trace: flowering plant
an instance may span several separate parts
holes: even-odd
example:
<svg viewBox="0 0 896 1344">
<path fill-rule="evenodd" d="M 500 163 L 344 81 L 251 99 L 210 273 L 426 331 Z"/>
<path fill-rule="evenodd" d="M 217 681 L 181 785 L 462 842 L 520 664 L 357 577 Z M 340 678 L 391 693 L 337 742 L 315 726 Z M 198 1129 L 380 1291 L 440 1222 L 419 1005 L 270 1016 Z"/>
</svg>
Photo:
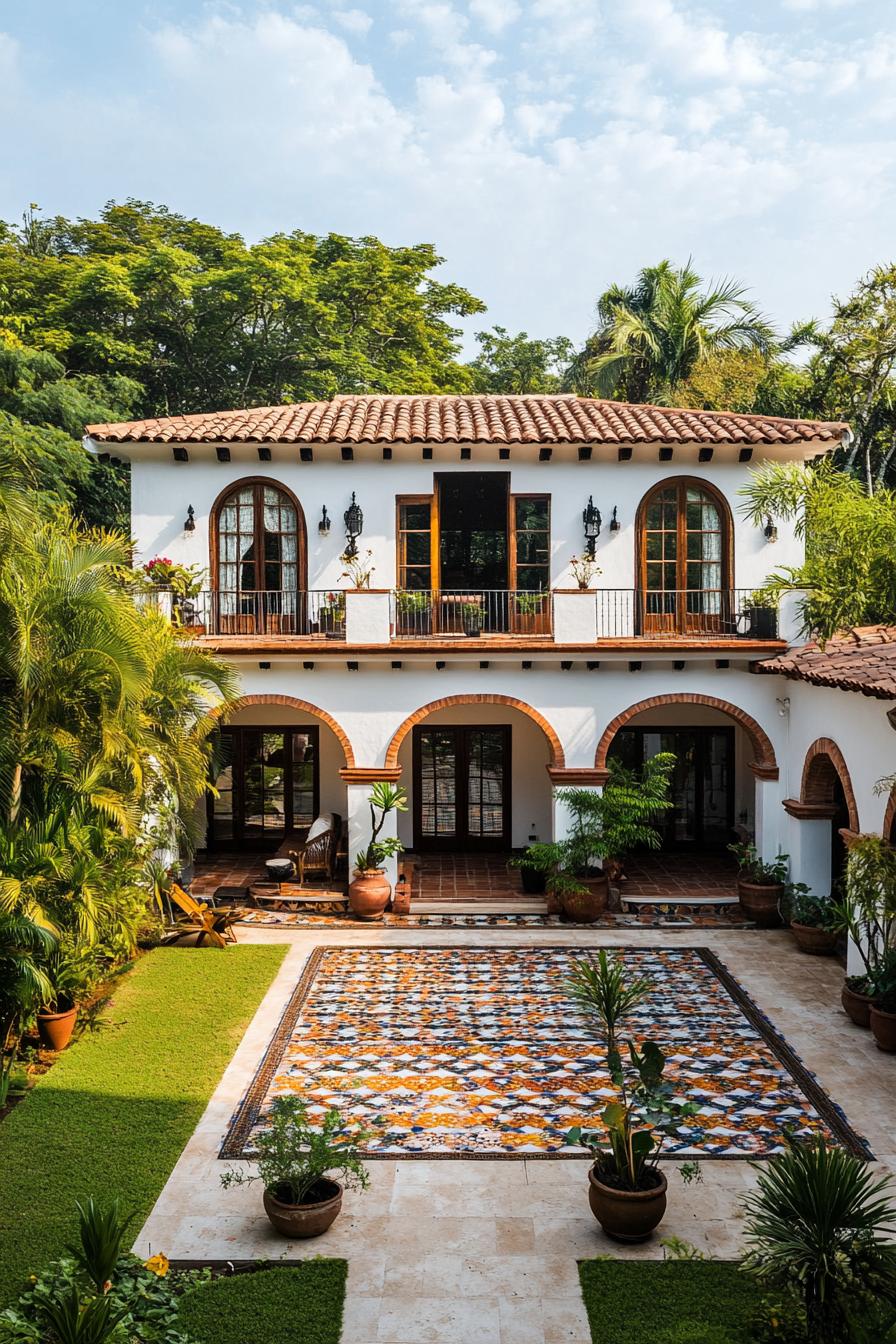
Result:
<svg viewBox="0 0 896 1344">
<path fill-rule="evenodd" d="M 570 568 L 579 588 L 583 590 L 588 589 L 591 580 L 602 572 L 594 557 L 585 555 L 580 557 L 573 554 L 570 560 Z"/>
<path fill-rule="evenodd" d="M 193 598 L 201 592 L 206 576 L 206 571 L 199 565 L 183 566 L 166 557 L 156 556 L 144 565 L 142 571 L 148 581 L 152 586 L 170 589 L 178 598 Z"/>
<path fill-rule="evenodd" d="M 346 568 L 339 577 L 350 580 L 351 586 L 357 589 L 369 588 L 371 576 L 375 568 L 371 562 L 373 552 L 369 549 L 362 555 L 351 556 L 346 550 L 339 558 Z"/>
</svg>

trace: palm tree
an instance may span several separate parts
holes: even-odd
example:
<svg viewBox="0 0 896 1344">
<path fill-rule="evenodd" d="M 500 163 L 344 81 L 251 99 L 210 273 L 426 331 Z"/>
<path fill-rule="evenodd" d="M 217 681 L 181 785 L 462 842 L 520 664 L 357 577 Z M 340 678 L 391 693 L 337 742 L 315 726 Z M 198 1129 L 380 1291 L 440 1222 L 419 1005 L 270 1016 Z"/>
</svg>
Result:
<svg viewBox="0 0 896 1344">
<path fill-rule="evenodd" d="M 10 1073 L 16 1057 L 16 1052 L 23 1022 L 49 993 L 49 982 L 40 962 L 52 953 L 57 941 L 51 932 L 25 916 L 0 913 L 0 1106 L 4 1105 L 8 1094 Z"/>
<path fill-rule="evenodd" d="M 721 349 L 770 351 L 775 338 L 771 326 L 745 296 L 745 289 L 732 280 L 725 280 L 702 291 L 702 279 L 689 263 L 680 269 L 667 260 L 641 271 L 633 287 L 611 286 L 599 299 L 597 309 L 600 324 L 567 374 L 578 391 L 634 402 L 669 404 L 678 385 L 686 379 L 700 360 Z"/>
</svg>

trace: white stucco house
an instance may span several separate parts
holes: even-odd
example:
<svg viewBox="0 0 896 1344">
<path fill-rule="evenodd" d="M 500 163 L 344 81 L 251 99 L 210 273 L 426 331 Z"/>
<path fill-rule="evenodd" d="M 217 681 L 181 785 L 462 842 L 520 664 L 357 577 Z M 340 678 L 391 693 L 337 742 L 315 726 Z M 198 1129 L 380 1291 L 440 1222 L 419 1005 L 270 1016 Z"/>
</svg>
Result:
<svg viewBox="0 0 896 1344">
<path fill-rule="evenodd" d="M 498 853 L 562 833 L 565 818 L 552 789 L 568 782 L 600 788 L 612 752 L 634 762 L 661 748 L 676 752 L 675 806 L 665 824 L 668 847 L 721 852 L 736 835 L 754 834 L 762 854 L 790 853 L 794 878 L 828 891 L 844 831 L 883 831 L 893 813 L 874 785 L 893 768 L 895 682 L 867 652 L 896 649 L 879 631 L 801 658 L 797 597 L 773 611 L 752 595 L 772 569 L 800 562 L 801 546 L 789 524 L 771 518 L 760 528 L 745 523 L 738 491 L 763 460 L 813 460 L 838 446 L 847 426 L 604 402 L 565 396 L 346 396 L 323 402 L 90 426 L 86 443 L 92 451 L 131 463 L 133 533 L 140 563 L 161 555 L 208 572 L 206 588 L 183 614 L 201 641 L 229 660 L 241 675 L 243 696 L 225 729 L 219 795 L 210 808 L 206 843 L 210 852 L 275 847 L 324 809 L 347 817 L 350 855 L 366 840 L 370 781 L 401 779 L 411 803 L 397 823 L 403 842 L 417 852 Z M 369 587 L 350 588 L 340 556 L 349 543 L 369 567 Z M 862 677 L 818 682 L 835 654 L 862 663 Z M 579 588 L 570 563 L 591 550 L 598 569 L 587 588 Z"/>
</svg>

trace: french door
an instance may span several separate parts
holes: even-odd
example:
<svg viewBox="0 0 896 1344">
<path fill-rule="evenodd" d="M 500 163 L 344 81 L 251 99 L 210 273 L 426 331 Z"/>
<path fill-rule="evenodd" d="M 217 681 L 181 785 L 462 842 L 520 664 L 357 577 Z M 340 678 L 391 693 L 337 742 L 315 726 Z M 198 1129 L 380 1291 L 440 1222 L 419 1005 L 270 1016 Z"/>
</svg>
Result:
<svg viewBox="0 0 896 1344">
<path fill-rule="evenodd" d="M 506 725 L 494 726 L 471 726 L 417 727 L 414 731 L 414 848 L 420 850 L 465 851 L 500 851 L 510 848 L 510 806 L 511 728 Z"/>
<path fill-rule="evenodd" d="M 253 727 L 222 728 L 219 740 L 216 785 L 217 796 L 209 800 L 209 848 L 264 848 L 277 846 L 286 836 L 310 825 L 319 810 L 319 778 L 318 727 L 311 726 L 283 728 Z"/>
<path fill-rule="evenodd" d="M 639 517 L 640 581 L 639 626 L 644 633 L 712 634 L 732 627 L 729 544 L 727 520 L 715 495 L 700 483 L 684 479 L 658 486 L 642 504 Z"/>
<path fill-rule="evenodd" d="M 656 823 L 662 835 L 664 848 L 705 849 L 723 849 L 733 838 L 734 810 L 734 729 L 725 727 L 690 727 L 676 728 L 646 727 L 621 729 L 614 740 L 610 754 L 631 768 L 639 768 L 646 760 L 660 752 L 672 752 L 677 757 L 671 787 L 672 808 L 658 814 Z"/>
</svg>

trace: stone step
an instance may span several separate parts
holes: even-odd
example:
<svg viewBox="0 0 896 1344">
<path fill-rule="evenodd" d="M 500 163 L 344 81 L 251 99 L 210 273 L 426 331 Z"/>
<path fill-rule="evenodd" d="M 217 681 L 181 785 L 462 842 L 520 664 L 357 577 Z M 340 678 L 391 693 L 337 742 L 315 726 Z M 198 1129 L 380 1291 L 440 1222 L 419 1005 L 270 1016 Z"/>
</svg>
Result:
<svg viewBox="0 0 896 1344">
<path fill-rule="evenodd" d="M 546 901 L 542 898 L 507 898 L 491 899 L 483 897 L 470 899 L 444 897 L 427 899 L 413 898 L 411 906 L 411 914 L 545 914 L 547 910 Z"/>
<path fill-rule="evenodd" d="M 621 906 L 624 913 L 638 914 L 646 908 L 660 913 L 678 913 L 685 914 L 689 912 L 720 913 L 739 906 L 736 894 L 727 895 L 695 894 L 668 895 L 631 895 L 622 897 Z"/>
</svg>

